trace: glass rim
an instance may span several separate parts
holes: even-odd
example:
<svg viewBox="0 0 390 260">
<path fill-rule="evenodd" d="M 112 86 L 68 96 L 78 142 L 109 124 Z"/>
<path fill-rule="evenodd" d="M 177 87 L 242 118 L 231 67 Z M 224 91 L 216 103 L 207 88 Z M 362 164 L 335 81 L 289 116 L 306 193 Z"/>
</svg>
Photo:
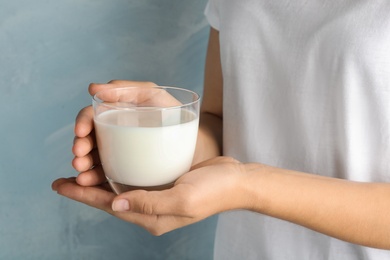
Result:
<svg viewBox="0 0 390 260">
<path fill-rule="evenodd" d="M 153 110 L 160 110 L 177 109 L 190 106 L 195 104 L 199 102 L 201 98 L 199 94 L 194 91 L 187 89 L 178 87 L 170 86 L 153 86 L 149 87 L 131 86 L 127 86 L 129 87 L 110 88 L 101 90 L 94 94 L 92 97 L 93 102 L 101 106 L 118 110 L 138 110 L 147 109 L 148 111 Z M 133 89 L 137 88 L 141 88 L 146 89 L 146 88 L 167 89 L 176 90 L 186 92 L 193 95 L 195 97 L 193 101 L 180 105 L 164 107 L 152 107 L 150 106 L 140 107 L 134 106 L 136 107 L 121 107 L 109 104 L 110 103 L 105 103 L 105 101 L 99 98 L 98 95 L 103 92 L 108 91 Z M 129 103 L 127 102 L 118 102 L 121 103 Z"/>
</svg>

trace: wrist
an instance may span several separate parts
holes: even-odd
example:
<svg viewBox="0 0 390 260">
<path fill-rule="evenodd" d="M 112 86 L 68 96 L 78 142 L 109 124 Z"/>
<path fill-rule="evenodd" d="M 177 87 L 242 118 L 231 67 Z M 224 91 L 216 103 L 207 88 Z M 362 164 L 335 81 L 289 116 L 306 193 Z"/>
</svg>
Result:
<svg viewBox="0 0 390 260">
<path fill-rule="evenodd" d="M 264 208 L 266 207 L 265 202 L 265 198 L 264 194 L 266 193 L 266 178 L 267 174 L 270 170 L 271 167 L 258 163 L 246 163 L 243 168 L 244 170 L 242 176 L 243 179 L 242 184 L 242 192 L 244 195 L 245 200 L 244 203 L 244 209 L 261 213 L 264 212 Z"/>
</svg>

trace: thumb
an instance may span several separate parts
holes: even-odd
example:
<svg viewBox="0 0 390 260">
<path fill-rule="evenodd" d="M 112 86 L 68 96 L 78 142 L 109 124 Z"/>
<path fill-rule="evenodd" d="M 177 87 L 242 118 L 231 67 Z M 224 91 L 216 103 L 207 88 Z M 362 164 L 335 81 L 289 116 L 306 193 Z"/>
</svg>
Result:
<svg viewBox="0 0 390 260">
<path fill-rule="evenodd" d="M 113 201 L 112 206 L 112 210 L 118 212 L 123 212 L 130 211 L 128 212 L 138 213 L 146 215 L 165 215 L 188 216 L 188 208 L 184 194 L 180 194 L 179 189 L 172 188 L 167 190 L 161 191 L 153 191 L 137 190 L 123 193 L 117 196 Z"/>
</svg>

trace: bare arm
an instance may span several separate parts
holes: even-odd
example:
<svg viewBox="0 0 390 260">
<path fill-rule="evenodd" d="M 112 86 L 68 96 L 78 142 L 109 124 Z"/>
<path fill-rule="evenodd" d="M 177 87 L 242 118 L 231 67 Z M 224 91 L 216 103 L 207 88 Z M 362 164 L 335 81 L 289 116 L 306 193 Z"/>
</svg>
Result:
<svg viewBox="0 0 390 260">
<path fill-rule="evenodd" d="M 286 220 L 334 237 L 350 242 L 372 247 L 390 249 L 390 183 L 361 183 L 292 171 L 258 164 L 246 164 L 247 176 L 245 188 L 250 199 L 249 209 L 264 214 Z"/>
<path fill-rule="evenodd" d="M 206 59 L 205 69 L 204 90 L 202 104 L 201 108 L 200 123 L 197 146 L 197 152 L 194 159 L 193 164 L 221 155 L 222 151 L 222 86 L 223 84 L 220 60 L 219 43 L 219 38 L 218 31 L 211 29 L 210 34 Z"/>
</svg>

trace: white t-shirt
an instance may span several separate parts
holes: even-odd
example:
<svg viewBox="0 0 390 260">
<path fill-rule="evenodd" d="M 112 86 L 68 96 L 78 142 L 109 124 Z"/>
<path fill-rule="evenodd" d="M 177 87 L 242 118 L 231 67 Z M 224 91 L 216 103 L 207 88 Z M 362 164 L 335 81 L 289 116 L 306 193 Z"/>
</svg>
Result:
<svg viewBox="0 0 390 260">
<path fill-rule="evenodd" d="M 224 87 L 224 154 L 234 157 L 243 162 L 258 162 L 284 168 L 358 181 L 390 182 L 390 0 L 351 0 L 335 1 L 313 0 L 210 0 L 205 12 L 211 26 L 219 30 Z M 215 259 L 321 260 L 326 259 L 354 260 L 359 259 L 390 259 L 390 251 L 368 248 L 344 242 L 321 234 L 291 223 L 248 211 L 235 211 L 220 214 L 215 245 Z"/>
</svg>

